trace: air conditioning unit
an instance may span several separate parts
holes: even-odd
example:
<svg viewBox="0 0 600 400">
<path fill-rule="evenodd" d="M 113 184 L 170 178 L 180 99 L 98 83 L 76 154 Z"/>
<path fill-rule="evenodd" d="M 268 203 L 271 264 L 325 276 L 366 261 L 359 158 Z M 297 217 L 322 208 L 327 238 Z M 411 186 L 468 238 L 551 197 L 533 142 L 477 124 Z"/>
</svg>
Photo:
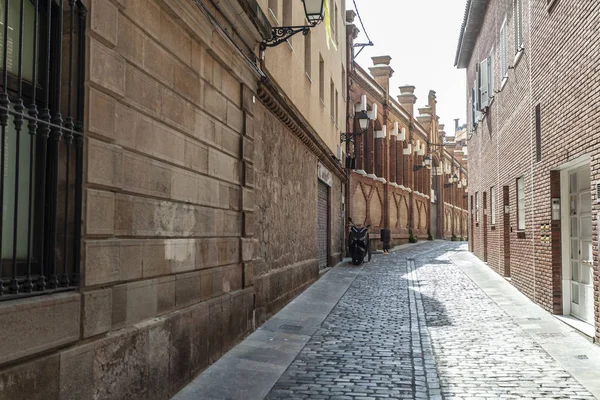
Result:
<svg viewBox="0 0 600 400">
<path fill-rule="evenodd" d="M 596 186 L 596 199 L 597 203 L 600 203 L 600 183 L 597 183 Z"/>
</svg>

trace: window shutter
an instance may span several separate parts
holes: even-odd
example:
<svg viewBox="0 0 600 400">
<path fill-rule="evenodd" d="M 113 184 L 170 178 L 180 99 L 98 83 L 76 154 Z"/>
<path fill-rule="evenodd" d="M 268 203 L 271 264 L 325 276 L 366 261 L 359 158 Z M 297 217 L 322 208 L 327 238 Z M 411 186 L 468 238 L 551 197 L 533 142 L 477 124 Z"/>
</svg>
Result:
<svg viewBox="0 0 600 400">
<path fill-rule="evenodd" d="M 480 114 L 479 110 L 480 108 L 480 104 L 478 84 L 479 79 L 474 80 L 473 91 L 473 116 L 474 126 L 478 125 Z"/>
<path fill-rule="evenodd" d="M 480 63 L 480 83 L 479 87 L 480 95 L 480 110 L 482 110 L 489 105 L 489 89 L 488 76 L 489 70 L 488 63 L 488 59 L 486 59 Z"/>
<path fill-rule="evenodd" d="M 481 100 L 480 90 L 481 82 L 480 70 L 480 66 L 477 62 L 476 67 L 476 78 L 474 86 L 475 90 L 475 110 L 480 110 Z"/>
<path fill-rule="evenodd" d="M 506 20 L 506 18 L 502 25 L 500 35 L 500 59 L 501 73 L 502 77 L 506 77 L 508 74 L 508 66 L 507 43 Z"/>
<path fill-rule="evenodd" d="M 470 102 L 470 113 L 471 129 L 474 130 L 476 125 L 475 116 L 476 118 L 475 111 L 475 89 L 473 88 L 471 89 Z"/>
<path fill-rule="evenodd" d="M 493 53 L 494 55 L 494 51 L 493 49 L 488 59 L 488 107 L 491 102 L 491 101 L 494 97 L 494 58 Z"/>
<path fill-rule="evenodd" d="M 514 12 L 513 11 L 514 19 L 515 41 L 515 53 L 517 53 L 522 49 L 523 45 L 523 21 L 522 4 L 522 0 L 513 0 L 513 4 Z"/>
</svg>

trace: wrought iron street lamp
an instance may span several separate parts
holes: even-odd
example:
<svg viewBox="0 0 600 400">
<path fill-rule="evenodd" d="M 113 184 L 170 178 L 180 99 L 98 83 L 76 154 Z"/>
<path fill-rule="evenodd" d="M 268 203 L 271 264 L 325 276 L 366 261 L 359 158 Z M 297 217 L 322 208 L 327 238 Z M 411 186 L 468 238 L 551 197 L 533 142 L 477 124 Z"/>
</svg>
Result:
<svg viewBox="0 0 600 400">
<path fill-rule="evenodd" d="M 369 122 L 370 119 L 368 115 L 365 111 L 361 111 L 357 116 L 359 124 L 361 131 L 362 132 L 366 130 L 367 130 Z"/>
<path fill-rule="evenodd" d="M 308 25 L 298 26 L 276 27 L 272 28 L 271 38 L 262 42 L 260 46 L 261 51 L 263 51 L 268 47 L 272 47 L 277 46 L 296 34 L 302 32 L 303 36 L 309 33 L 310 29 L 318 25 L 324 18 L 324 0 L 302 0 L 304 6 L 305 16 L 309 24 Z M 284 0 L 288 2 L 293 0 Z"/>
<path fill-rule="evenodd" d="M 427 155 L 424 158 L 423 163 L 422 165 L 418 165 L 413 167 L 413 171 L 417 171 L 423 168 L 431 169 L 432 161 L 431 156 Z"/>
<path fill-rule="evenodd" d="M 305 12 L 306 18 L 312 26 L 316 25 L 323 20 L 324 16 L 324 0 L 302 0 L 304 5 Z"/>
<path fill-rule="evenodd" d="M 346 143 L 346 149 L 347 153 L 346 160 L 346 167 L 350 169 L 354 169 L 355 159 L 349 155 L 349 143 L 354 143 L 356 137 L 361 135 L 368 129 L 369 123 L 371 119 L 366 111 L 364 109 L 355 115 L 358 120 L 360 132 L 355 132 L 341 133 L 340 138 L 341 143 Z"/>
<path fill-rule="evenodd" d="M 360 111 L 356 116 L 357 120 L 358 119 L 360 131 L 359 132 L 355 132 L 341 133 L 341 142 L 349 143 L 350 142 L 354 142 L 356 136 L 362 135 L 364 131 L 367 130 L 370 119 L 368 115 L 365 111 Z"/>
<path fill-rule="evenodd" d="M 450 177 L 447 184 L 444 184 L 444 187 L 447 188 L 452 186 L 457 182 L 459 182 L 459 178 L 457 174 L 456 173 L 452 176 Z"/>
</svg>

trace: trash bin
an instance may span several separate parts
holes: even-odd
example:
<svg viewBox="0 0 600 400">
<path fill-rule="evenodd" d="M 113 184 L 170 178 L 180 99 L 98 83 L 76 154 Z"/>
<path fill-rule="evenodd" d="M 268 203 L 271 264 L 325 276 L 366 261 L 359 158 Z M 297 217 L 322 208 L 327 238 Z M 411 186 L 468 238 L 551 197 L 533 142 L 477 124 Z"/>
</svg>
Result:
<svg viewBox="0 0 600 400">
<path fill-rule="evenodd" d="M 391 239 L 391 233 L 390 229 L 385 228 L 380 230 L 380 237 L 383 244 L 383 250 L 386 254 L 389 250 Z"/>
</svg>

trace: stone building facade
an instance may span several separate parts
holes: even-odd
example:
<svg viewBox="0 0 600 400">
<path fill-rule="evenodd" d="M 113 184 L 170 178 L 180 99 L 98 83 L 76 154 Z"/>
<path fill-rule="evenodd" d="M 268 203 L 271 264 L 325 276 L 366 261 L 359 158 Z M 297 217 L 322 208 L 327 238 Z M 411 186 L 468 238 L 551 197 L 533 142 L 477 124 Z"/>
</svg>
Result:
<svg viewBox="0 0 600 400">
<path fill-rule="evenodd" d="M 548 311 L 560 316 L 590 336 L 600 338 L 598 243 L 598 216 L 600 208 L 600 161 L 599 124 L 594 112 L 600 100 L 595 89 L 600 78 L 598 69 L 600 36 L 595 28 L 600 21 L 600 4 L 584 1 L 470 0 L 467 7 L 456 57 L 456 67 L 466 69 L 468 87 L 469 139 L 468 144 L 470 176 L 469 194 L 470 198 L 471 250 L 500 274 L 511 278 L 512 284 Z"/>
<path fill-rule="evenodd" d="M 48 31 L 64 32 L 47 43 L 59 84 L 47 85 L 51 97 L 40 108 L 51 103 L 52 123 L 38 117 L 41 134 L 48 126 L 50 141 L 41 136 L 31 148 L 49 149 L 47 183 L 57 186 L 43 212 L 42 227 L 55 227 L 30 269 L 12 274 L 9 250 L 3 251 L 0 289 L 0 399 L 167 399 L 211 363 L 317 279 L 320 267 L 333 265 L 341 259 L 344 239 L 344 171 L 339 160 L 339 121 L 345 121 L 346 46 L 328 46 L 325 26 L 319 25 L 305 37 L 297 35 L 279 47 L 260 52 L 259 43 L 270 38 L 273 25 L 303 23 L 302 1 L 206 0 L 84 0 L 39 10 L 37 16 L 56 15 Z M 9 108 L 0 95 L 0 118 L 21 118 L 17 93 L 8 92 Z M 343 26 L 344 1 L 329 0 L 333 27 Z M 32 237 L 35 245 L 43 236 L 35 221 Z M 73 128 L 71 109 L 78 109 Z M 77 21 L 69 7 L 76 7 Z M 70 98 L 80 88 L 81 96 Z M 11 172 L 11 163 L 2 163 Z"/>
<path fill-rule="evenodd" d="M 447 141 L 443 126 L 438 123 L 435 92 L 430 92 L 425 106 L 415 111 L 416 98 L 413 85 L 400 87 L 400 93 L 396 99 L 391 96 L 389 83 L 393 73 L 389 56 L 373 57 L 373 64 L 368 73 L 355 62 L 350 60 L 348 119 L 347 132 L 358 133 L 348 150 L 355 168 L 349 171 L 349 187 L 348 212 L 354 223 L 361 225 L 370 224 L 374 246 L 381 247 L 380 235 L 381 229 L 389 229 L 391 234 L 391 244 L 395 245 L 408 242 L 411 234 L 418 240 L 427 240 L 430 233 L 433 238 L 460 239 L 468 236 L 466 197 L 467 170 L 462 148 L 452 141 Z M 352 55 L 352 45 L 358 29 L 352 23 L 354 15 L 350 10 L 347 15 L 348 21 L 348 54 Z M 371 120 L 366 132 L 360 132 L 357 116 L 360 111 L 367 111 Z M 431 159 L 430 169 L 423 167 L 425 156 Z M 449 178 L 456 174 L 457 181 L 449 184 Z"/>
</svg>

